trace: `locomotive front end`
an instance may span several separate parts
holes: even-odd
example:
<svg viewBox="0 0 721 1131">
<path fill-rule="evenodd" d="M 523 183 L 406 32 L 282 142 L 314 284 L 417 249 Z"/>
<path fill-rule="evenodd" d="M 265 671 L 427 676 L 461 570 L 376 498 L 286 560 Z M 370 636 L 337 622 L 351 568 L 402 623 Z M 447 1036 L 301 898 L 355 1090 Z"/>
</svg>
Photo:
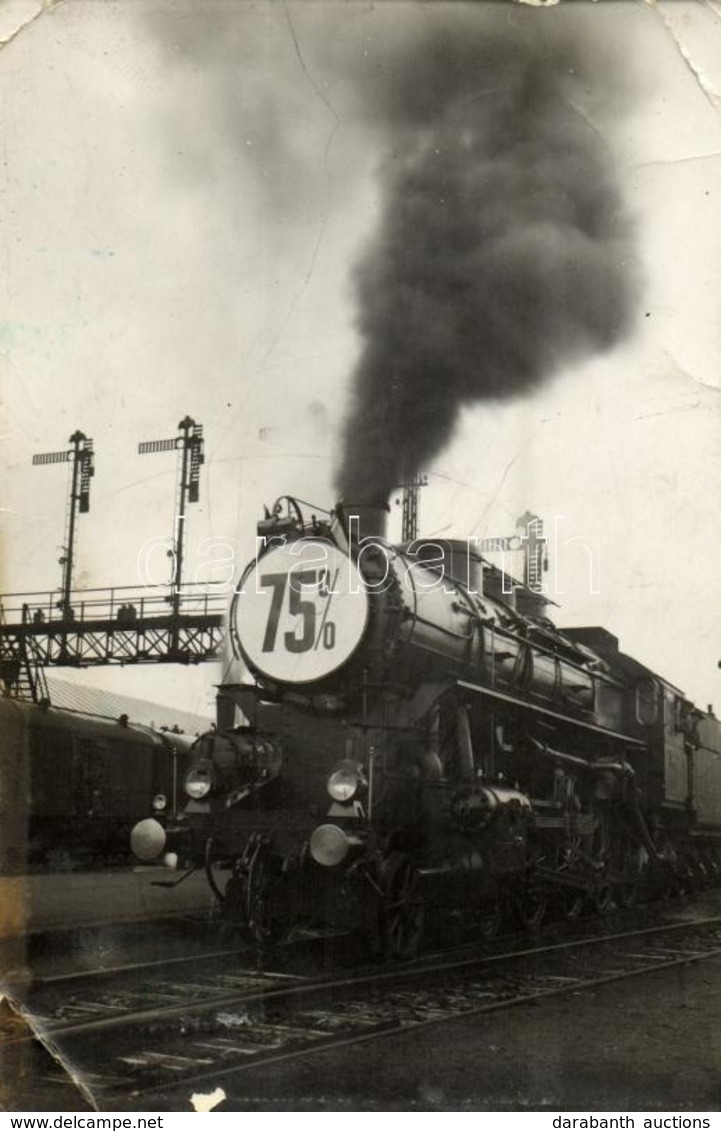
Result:
<svg viewBox="0 0 721 1131">
<path fill-rule="evenodd" d="M 248 929 L 261 944 L 295 924 L 319 922 L 350 928 L 361 926 L 365 866 L 370 845 L 368 767 L 362 755 L 363 736 L 342 717 L 310 713 L 296 703 L 271 701 L 264 690 L 247 686 L 233 689 L 240 707 L 253 721 L 230 730 L 205 734 L 196 744 L 195 757 L 186 778 L 187 803 L 177 822 L 163 829 L 156 819 L 135 831 L 148 842 L 149 855 L 165 854 L 166 863 L 186 862 L 205 867 L 208 880 L 229 923 Z"/>
<path fill-rule="evenodd" d="M 228 725 L 197 740 L 185 782 L 186 804 L 177 821 L 165 822 L 159 815 L 139 823 L 133 831 L 132 846 L 138 857 L 205 866 L 210 884 L 228 916 L 261 936 L 299 919 L 349 922 L 354 900 L 348 897 L 348 875 L 355 876 L 368 848 L 368 819 L 373 770 L 372 734 L 361 724 L 363 671 L 356 661 L 372 622 L 371 602 L 367 586 L 340 525 L 281 521 L 276 513 L 259 525 L 263 550 L 245 571 L 235 594 L 231 611 L 231 636 L 235 652 L 255 677 L 255 682 L 221 689 Z"/>
</svg>

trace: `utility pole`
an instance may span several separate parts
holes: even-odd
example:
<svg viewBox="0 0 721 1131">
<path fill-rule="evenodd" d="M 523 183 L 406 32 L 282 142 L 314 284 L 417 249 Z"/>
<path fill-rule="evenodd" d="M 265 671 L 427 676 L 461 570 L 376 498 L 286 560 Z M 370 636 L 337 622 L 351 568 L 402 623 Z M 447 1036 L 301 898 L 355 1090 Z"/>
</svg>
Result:
<svg viewBox="0 0 721 1131">
<path fill-rule="evenodd" d="M 139 443 L 138 454 L 147 454 L 180 449 L 182 453 L 174 530 L 173 549 L 174 565 L 170 600 L 175 616 L 180 612 L 180 604 L 185 537 L 186 503 L 196 503 L 199 499 L 199 486 L 200 468 L 204 461 L 203 426 L 198 425 L 191 417 L 187 416 L 177 424 L 181 435 L 173 438 Z"/>
<path fill-rule="evenodd" d="M 534 592 L 541 592 L 543 580 L 542 573 L 548 567 L 547 546 L 547 541 L 543 533 L 543 520 L 538 516 L 527 511 L 516 520 L 516 528 L 522 531 L 521 538 L 523 543 L 524 557 L 524 584 L 526 588 Z"/>
<path fill-rule="evenodd" d="M 72 621 L 71 593 L 75 551 L 75 529 L 77 513 L 88 513 L 89 509 L 90 479 L 94 476 L 94 460 L 93 441 L 77 430 L 68 440 L 74 447 L 69 450 L 33 455 L 32 462 L 35 466 L 67 462 L 73 463 L 68 511 L 66 542 L 63 555 L 59 561 L 63 567 L 62 580 L 62 595 L 57 607 L 61 609 L 63 620 Z"/>
<path fill-rule="evenodd" d="M 427 485 L 427 476 L 416 472 L 405 480 L 403 485 L 402 508 L 402 523 L 401 542 L 413 542 L 418 536 L 419 500 L 420 488 Z"/>
</svg>

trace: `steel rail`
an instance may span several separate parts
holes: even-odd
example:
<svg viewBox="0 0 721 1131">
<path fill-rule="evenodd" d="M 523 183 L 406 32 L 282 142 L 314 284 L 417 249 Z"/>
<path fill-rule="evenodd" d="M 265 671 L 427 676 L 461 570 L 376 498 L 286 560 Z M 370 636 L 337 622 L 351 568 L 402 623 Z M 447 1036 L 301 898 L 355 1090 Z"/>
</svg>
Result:
<svg viewBox="0 0 721 1131">
<path fill-rule="evenodd" d="M 396 1037 L 429 1028 L 522 1006 L 571 992 L 576 993 L 658 971 L 692 964 L 721 955 L 721 945 L 709 951 L 693 954 L 623 971 L 616 971 L 585 979 L 571 979 L 564 983 L 456 1011 L 450 1010 L 446 1016 L 436 1016 L 405 1023 L 379 1025 L 377 1029 L 336 1038 L 320 1039 L 300 1048 L 259 1056 L 225 1067 L 183 1076 L 182 1080 L 173 1080 L 133 1090 L 134 1099 L 208 1083 L 277 1064 L 383 1039 L 392 1036 Z"/>
<path fill-rule="evenodd" d="M 72 1024 L 42 1025 L 35 1022 L 36 1036 L 52 1041 L 180 1017 L 200 1016 L 223 1008 L 283 1002 L 315 994 L 378 987 L 428 975 L 485 969 L 501 963 L 510 963 L 575 950 L 582 950 L 624 940 L 681 931 L 691 932 L 714 926 L 721 926 L 721 915 L 700 920 L 638 929 L 488 955 L 470 955 L 465 958 L 428 963 L 422 959 L 381 969 L 368 967 L 349 977 L 338 978 L 332 974 L 298 979 L 293 985 L 273 985 L 276 972 L 268 972 L 269 986 L 244 992 L 228 993 L 201 1001 L 127 1011 Z M 21 1010 L 23 1015 L 32 1016 L 32 1007 L 13 1001 L 13 1007 Z M 9 1044 L 24 1043 L 34 1038 L 26 1036 L 4 1042 L 0 1040 L 0 1047 Z M 279 981 L 290 976 L 279 973 L 277 977 Z"/>
<path fill-rule="evenodd" d="M 164 968 L 168 966 L 233 956 L 243 954 L 245 949 L 236 948 L 226 950 L 179 956 L 145 962 L 131 963 L 116 966 L 96 967 L 85 970 L 78 970 L 56 975 L 33 977 L 29 980 L 29 986 L 33 990 L 47 986 L 81 980 L 114 976 L 156 968 Z"/>
</svg>

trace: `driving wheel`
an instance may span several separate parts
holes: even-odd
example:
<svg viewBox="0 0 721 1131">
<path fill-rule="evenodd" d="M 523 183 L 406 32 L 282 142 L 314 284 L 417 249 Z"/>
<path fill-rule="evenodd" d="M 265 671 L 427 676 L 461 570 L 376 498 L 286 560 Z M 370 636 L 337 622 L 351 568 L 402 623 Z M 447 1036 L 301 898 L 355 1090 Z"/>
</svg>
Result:
<svg viewBox="0 0 721 1131">
<path fill-rule="evenodd" d="M 390 959 L 410 958 L 417 953 L 423 933 L 425 910 L 421 890 L 420 877 L 410 860 L 402 853 L 392 852 L 381 865 L 381 884 L 383 894 L 379 903 L 379 933 L 383 956 Z"/>
</svg>

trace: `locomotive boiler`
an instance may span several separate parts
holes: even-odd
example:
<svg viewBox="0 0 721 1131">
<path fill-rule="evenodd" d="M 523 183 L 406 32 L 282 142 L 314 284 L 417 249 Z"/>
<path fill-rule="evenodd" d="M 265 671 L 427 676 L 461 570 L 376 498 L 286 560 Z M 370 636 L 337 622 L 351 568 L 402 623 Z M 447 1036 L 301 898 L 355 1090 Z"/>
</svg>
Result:
<svg viewBox="0 0 721 1131">
<path fill-rule="evenodd" d="M 378 952 L 401 957 L 416 948 L 427 911 L 456 918 L 488 938 L 508 914 L 525 927 L 537 926 L 548 911 L 573 918 L 584 907 L 628 906 L 647 890 L 710 882 L 718 873 L 717 837 L 721 834 L 720 730 L 711 712 L 700 712 L 672 685 L 619 650 L 616 639 L 600 628 L 559 631 L 548 618 L 545 599 L 484 562 L 470 542 L 423 540 L 394 546 L 383 537 L 383 508 L 340 506 L 332 514 L 306 514 L 295 499 L 285 499 L 259 525 L 260 553 L 243 574 L 231 608 L 231 634 L 254 681 L 220 687 L 217 730 L 198 738 L 185 784 L 187 803 L 177 820 L 146 818 L 133 829 L 132 844 L 138 857 L 202 865 L 225 914 L 263 944 L 297 923 L 316 922 L 359 930 Z"/>
</svg>

